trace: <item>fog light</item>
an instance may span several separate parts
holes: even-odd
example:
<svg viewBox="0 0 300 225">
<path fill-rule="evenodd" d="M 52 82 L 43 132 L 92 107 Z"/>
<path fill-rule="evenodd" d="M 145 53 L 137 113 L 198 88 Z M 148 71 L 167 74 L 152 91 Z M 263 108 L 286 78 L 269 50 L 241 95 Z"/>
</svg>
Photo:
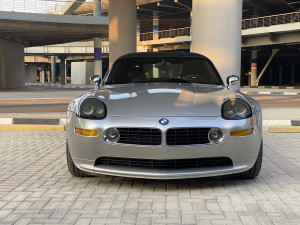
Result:
<svg viewBox="0 0 300 225">
<path fill-rule="evenodd" d="M 89 130 L 85 129 L 75 128 L 75 132 L 80 135 L 87 136 L 98 136 L 98 131 L 96 130 Z"/>
<path fill-rule="evenodd" d="M 103 135 L 105 141 L 108 143 L 114 143 L 118 141 L 120 137 L 119 131 L 115 128 L 111 128 L 107 129 L 104 133 L 104 137 Z"/>
<path fill-rule="evenodd" d="M 222 142 L 224 138 L 224 134 L 222 130 L 218 128 L 213 128 L 209 131 L 208 136 L 209 140 L 212 142 L 218 143 Z"/>
</svg>

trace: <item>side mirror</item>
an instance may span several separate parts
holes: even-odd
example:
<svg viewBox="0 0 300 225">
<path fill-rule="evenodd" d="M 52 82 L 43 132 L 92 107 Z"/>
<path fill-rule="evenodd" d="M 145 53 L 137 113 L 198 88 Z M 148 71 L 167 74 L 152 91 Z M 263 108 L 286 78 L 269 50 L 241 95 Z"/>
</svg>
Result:
<svg viewBox="0 0 300 225">
<path fill-rule="evenodd" d="M 97 88 L 100 88 L 101 81 L 101 77 L 98 75 L 92 75 L 90 78 L 91 81 L 95 82 Z"/>
<path fill-rule="evenodd" d="M 230 89 L 233 84 L 239 81 L 239 77 L 234 75 L 231 75 L 227 77 L 227 86 L 228 84 L 227 88 Z"/>
</svg>

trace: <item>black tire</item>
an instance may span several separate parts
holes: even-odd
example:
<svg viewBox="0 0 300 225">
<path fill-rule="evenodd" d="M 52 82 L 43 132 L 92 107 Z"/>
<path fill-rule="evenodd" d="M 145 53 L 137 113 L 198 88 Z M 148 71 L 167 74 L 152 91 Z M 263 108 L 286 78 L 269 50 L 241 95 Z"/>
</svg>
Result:
<svg viewBox="0 0 300 225">
<path fill-rule="evenodd" d="M 71 174 L 72 175 L 76 177 L 90 177 L 90 175 L 77 168 L 73 162 L 73 160 L 72 160 L 68 146 L 68 142 L 66 145 L 66 154 L 68 169 Z"/>
<path fill-rule="evenodd" d="M 261 142 L 261 144 L 258 156 L 256 161 L 253 167 L 250 169 L 244 172 L 235 174 L 234 177 L 238 179 L 254 179 L 260 172 L 262 164 L 263 148 L 263 142 Z"/>
</svg>

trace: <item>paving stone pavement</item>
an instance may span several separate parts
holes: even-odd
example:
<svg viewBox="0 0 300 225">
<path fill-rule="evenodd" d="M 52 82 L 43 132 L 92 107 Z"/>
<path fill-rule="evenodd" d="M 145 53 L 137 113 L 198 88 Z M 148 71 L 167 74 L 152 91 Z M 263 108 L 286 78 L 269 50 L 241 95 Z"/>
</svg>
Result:
<svg viewBox="0 0 300 225">
<path fill-rule="evenodd" d="M 210 179 L 194 179 L 167 181 L 136 179 L 116 177 L 73 178 L 67 171 L 65 153 L 65 132 L 11 131 L 0 131 L 0 224 L 231 224 L 299 224 L 300 216 L 300 134 L 276 134 L 264 133 L 264 154 L 262 173 L 254 180 Z"/>
</svg>

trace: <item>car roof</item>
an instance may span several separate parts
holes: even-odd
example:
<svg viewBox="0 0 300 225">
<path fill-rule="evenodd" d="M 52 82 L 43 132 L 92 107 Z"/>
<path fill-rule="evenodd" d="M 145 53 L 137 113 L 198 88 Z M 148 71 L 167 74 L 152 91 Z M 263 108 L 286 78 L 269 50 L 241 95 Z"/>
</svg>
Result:
<svg viewBox="0 0 300 225">
<path fill-rule="evenodd" d="M 200 54 L 188 52 L 142 52 L 138 53 L 130 53 L 122 56 L 118 59 L 134 58 L 137 57 L 188 57 L 201 58 L 208 59 L 208 58 Z"/>
</svg>

